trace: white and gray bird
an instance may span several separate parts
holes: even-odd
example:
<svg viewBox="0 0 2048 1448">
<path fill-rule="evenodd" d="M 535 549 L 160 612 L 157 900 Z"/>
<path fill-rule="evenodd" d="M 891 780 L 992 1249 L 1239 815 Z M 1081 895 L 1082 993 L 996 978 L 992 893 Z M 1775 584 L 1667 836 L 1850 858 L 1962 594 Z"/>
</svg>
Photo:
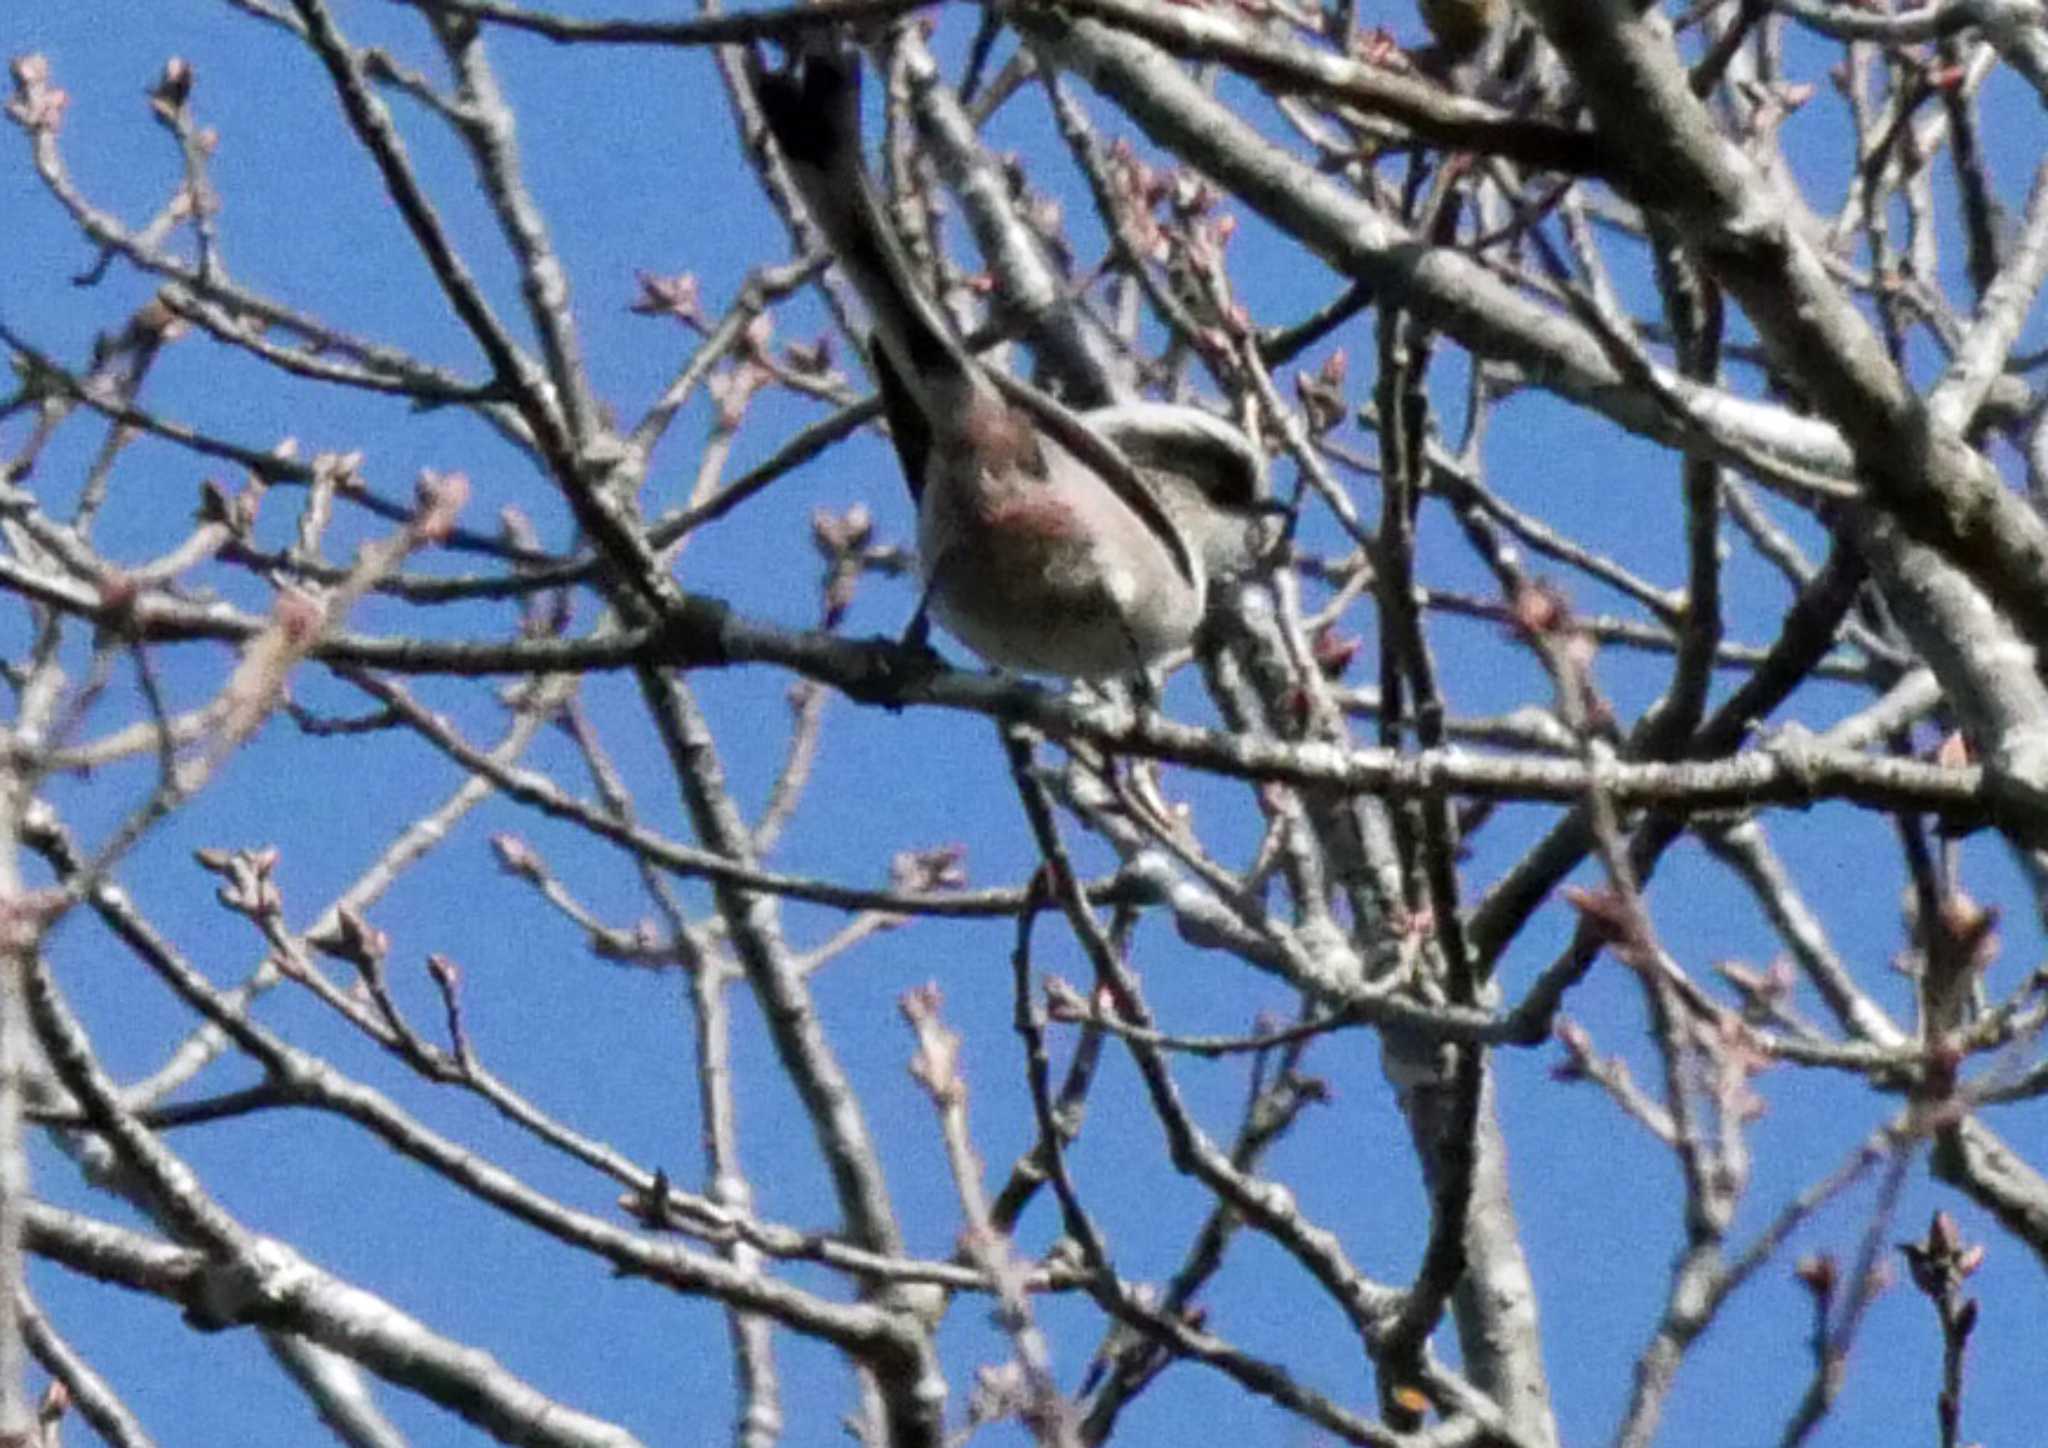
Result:
<svg viewBox="0 0 2048 1448">
<path fill-rule="evenodd" d="M 1212 575 L 1243 563 L 1260 531 L 1264 457 L 1239 429 L 1200 408 L 1134 400 L 1078 414 L 972 358 L 920 283 L 885 219 L 862 158 L 858 60 L 837 47 L 802 52 L 781 72 L 756 71 L 756 94 L 791 179 L 872 319 L 869 360 L 918 516 L 918 548 L 930 614 L 989 663 L 1012 671 L 1095 680 L 1146 670 L 1188 647 L 1200 623 Z"/>
</svg>

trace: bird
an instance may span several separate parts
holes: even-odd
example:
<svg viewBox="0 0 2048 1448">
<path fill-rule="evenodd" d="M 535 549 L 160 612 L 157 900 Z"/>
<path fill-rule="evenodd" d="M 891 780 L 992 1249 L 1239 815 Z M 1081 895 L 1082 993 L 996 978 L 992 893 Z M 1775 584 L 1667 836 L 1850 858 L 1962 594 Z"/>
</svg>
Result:
<svg viewBox="0 0 2048 1448">
<path fill-rule="evenodd" d="M 1128 399 L 1082 413 L 974 359 L 918 278 L 884 214 L 862 156 L 859 59 L 840 42 L 814 41 L 802 44 L 781 71 L 752 65 L 757 104 L 795 189 L 870 316 L 867 358 L 917 515 L 918 556 L 925 590 L 911 633 L 920 644 L 927 613 L 988 663 L 1004 671 L 1089 681 L 1143 674 L 1187 649 L 1202 621 L 1211 578 L 1251 549 L 1263 491 L 1263 454 L 1241 430 L 1199 407 Z"/>
</svg>

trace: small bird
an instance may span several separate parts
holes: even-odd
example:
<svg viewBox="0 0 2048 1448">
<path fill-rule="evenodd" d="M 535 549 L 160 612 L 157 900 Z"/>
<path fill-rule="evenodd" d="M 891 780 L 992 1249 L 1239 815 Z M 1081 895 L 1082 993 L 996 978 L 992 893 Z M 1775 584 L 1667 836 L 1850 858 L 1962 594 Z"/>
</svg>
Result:
<svg viewBox="0 0 2048 1448">
<path fill-rule="evenodd" d="M 1234 533 L 1243 552 L 1263 490 L 1263 456 L 1238 428 L 1197 408 L 1132 400 L 1078 415 L 1021 382 L 985 368 L 969 354 L 922 285 L 887 223 L 862 159 L 858 60 L 836 44 L 800 51 L 782 72 L 753 66 L 760 109 L 793 183 L 872 318 L 868 358 L 918 516 L 918 547 L 926 594 L 912 633 L 920 637 L 925 610 L 990 664 L 1019 672 L 1095 681 L 1144 671 L 1187 647 L 1202 620 L 1212 567 L 1231 563 Z"/>
</svg>

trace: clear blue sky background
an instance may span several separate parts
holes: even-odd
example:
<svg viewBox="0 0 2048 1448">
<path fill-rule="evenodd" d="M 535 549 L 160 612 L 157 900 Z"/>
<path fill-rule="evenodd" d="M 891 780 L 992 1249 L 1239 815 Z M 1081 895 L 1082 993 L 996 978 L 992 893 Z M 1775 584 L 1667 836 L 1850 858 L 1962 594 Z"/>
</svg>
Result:
<svg viewBox="0 0 2048 1448">
<path fill-rule="evenodd" d="M 135 225 L 170 194 L 179 162 L 143 98 L 170 54 L 194 63 L 196 112 L 221 135 L 215 169 L 225 261 L 243 283 L 477 376 L 475 353 L 448 317 L 311 58 L 283 35 L 202 0 L 73 0 L 0 7 L 0 51 L 43 51 L 71 97 L 63 148 L 85 192 Z M 624 1423 L 652 1445 L 724 1442 L 731 1408 L 723 1322 L 715 1306 L 622 1280 L 460 1199 L 336 1121 L 283 1114 L 175 1137 L 232 1211 L 580 1408 Z M 519 114 L 529 176 L 569 269 L 596 384 L 631 419 L 669 379 L 693 340 L 671 324 L 628 316 L 637 270 L 696 273 L 715 312 L 752 263 L 786 256 L 784 233 L 746 171 L 721 89 L 706 54 L 568 49 L 501 35 L 491 45 Z M 416 963 L 438 950 L 462 964 L 471 1031 L 486 1061 L 565 1119 L 698 1184 L 694 1089 L 681 982 L 593 962 L 576 931 L 495 870 L 485 836 L 513 829 L 615 924 L 646 914 L 625 861 L 608 847 L 495 804 L 375 908 L 407 1003 L 438 1019 Z M 1516 1191 L 1545 1315 L 1557 1410 L 1568 1443 L 1602 1442 L 1616 1420 L 1681 1237 L 1673 1162 L 1593 1088 L 1554 1085 L 1548 1048 L 1497 1057 Z M 277 844 L 289 918 L 302 926 L 456 776 L 421 745 L 305 741 L 274 723 L 199 803 L 133 857 L 124 883 L 216 981 L 234 981 L 260 958 L 252 931 L 213 905 L 193 847 Z M 1007 927 L 921 924 L 873 942 L 819 978 L 825 1016 L 872 1113 L 915 1249 L 944 1256 L 958 1227 L 935 1124 L 904 1070 L 910 1045 L 892 1004 L 906 986 L 937 978 L 968 1047 L 975 1124 L 993 1176 L 1031 1139 L 1010 1012 Z M 776 864 L 879 884 L 893 849 L 962 841 L 977 884 L 1021 880 L 1034 858 L 990 728 L 962 715 L 873 713 L 836 700 L 816 783 Z M 157 410 L 250 445 L 365 450 L 371 481 L 400 495 L 421 466 L 469 472 L 472 527 L 517 502 L 558 548 L 573 538 L 564 511 L 522 463 L 474 424 L 276 378 L 197 338 L 169 350 L 146 395 Z M 166 1443 L 270 1444 L 322 1435 L 249 1333 L 195 1338 L 167 1306 L 36 1270 L 50 1312 Z M 1271 1161 L 1366 1270 L 1398 1283 L 1415 1268 L 1425 1198 L 1368 1038 L 1321 1043 L 1308 1061 L 1335 1089 Z M 1487 454 L 1496 487 L 1667 586 L 1683 581 L 1670 459 L 1537 397 L 1506 405 Z M 691 546 L 684 581 L 792 626 L 815 617 L 809 510 L 868 501 L 891 536 L 906 538 L 907 514 L 886 448 L 868 439 L 793 477 Z M 1810 1315 L 1786 1255 L 1733 1304 L 1685 1366 L 1663 1442 L 1771 1443 L 1808 1380 Z M 0 138 L 0 317 L 73 364 L 151 290 L 120 266 L 91 291 L 67 282 L 94 258 L 34 179 L 18 131 Z M 1112 1051 L 1074 1167 L 1129 1276 L 1162 1276 L 1176 1265 L 1201 1203 L 1171 1170 L 1130 1071 Z M 1901 1017 L 1899 867 L 1883 824 L 1822 810 L 1771 821 L 1847 959 Z M 1244 1239 L 1214 1290 L 1216 1329 L 1353 1403 L 1368 1401 L 1355 1344 L 1274 1250 Z M 1876 1303 L 1842 1403 L 1816 1443 L 1931 1442 L 1940 1349 L 1931 1309 L 1903 1286 Z M 1987 1444 L 2038 1441 L 2040 1267 L 2000 1238 L 1975 1286 L 1984 1301 L 1964 1428 Z M 1739 1243 L 1801 1186 L 1833 1169 L 1896 1105 L 1845 1083 L 1772 1072 Z M 604 1211 L 615 1190 L 538 1153 L 471 1103 L 413 1085 L 289 989 L 266 1000 L 263 1017 L 575 1205 Z M 766 1218 L 821 1226 L 832 1210 L 803 1125 L 749 1009 L 739 1011 L 742 1138 Z M 186 1024 L 141 969 L 80 920 L 57 942 L 64 982 L 116 1070 L 146 1073 Z M 1236 1030 L 1293 1004 L 1279 985 L 1148 925 L 1137 953 L 1156 1011 L 1174 1030 Z M 1660 870 L 1651 899 L 1668 947 L 1691 968 L 1776 953 L 1763 921 L 1698 848 L 1681 846 Z M 146 442 L 125 459 L 99 543 L 115 559 L 141 562 L 184 533 L 210 463 Z M 1201 1367 L 1182 1366 L 1132 1410 L 1126 1442 L 1208 1441 L 1224 1421 L 1244 1448 L 1314 1440 Z M 781 758 L 786 677 L 743 671 L 699 679 L 742 800 L 757 810 Z M 1539 671 L 1488 627 L 1449 619 L 1431 626 L 1454 704 L 1477 714 L 1548 699 Z M 478 273 L 511 315 L 517 288 L 461 157 L 418 113 L 399 105 L 409 144 Z M 1331 278 L 1250 218 L 1233 254 L 1244 299 L 1261 322 L 1292 320 L 1329 297 Z M 792 1445 L 835 1443 L 849 1385 L 831 1353 L 780 1338 Z M 685 833 L 627 683 L 594 678 L 586 694 L 658 828 Z M 1569 1010 L 1651 1081 L 1636 991 L 1603 961 Z M 2039 951 L 2023 898 L 1995 845 L 1970 843 L 1970 887 L 2010 905 L 2001 993 Z M 1098 237 L 1029 97 L 994 133 L 1061 191 L 1087 256 Z M 146 764 L 57 788 L 68 817 L 95 838 L 149 785 Z M 1836 197 L 1839 135 L 1825 96 L 1787 132 L 1824 210 Z M 1768 638 L 1786 599 L 1782 586 L 1742 554 L 1731 567 L 1733 637 Z M 1248 1068 L 1237 1061 L 1181 1066 L 1184 1089 L 1212 1133 L 1230 1132 Z M 1465 870 L 1474 897 L 1552 817 L 1517 809 L 1487 829 Z M 2011 94 L 1991 164 L 2012 191 L 2043 148 L 2039 108 Z M 397 5 L 339 4 L 353 39 L 384 41 L 433 69 L 417 18 Z M 688 491 L 707 414 L 701 394 L 660 457 L 649 506 L 670 506 Z M 1808 1227 L 1794 1249 L 1854 1256 L 1874 1198 L 1867 1185 Z M 773 398 L 751 416 L 731 472 L 763 457 L 818 409 Z M 1555 905 L 1534 921 L 1503 970 L 1511 994 L 1552 956 L 1572 921 Z M 1938 1204 L 1985 1236 L 1987 1223 L 1916 1170 L 1889 1239 L 1918 1235 Z M 1658 691 L 1663 664 L 1608 651 L 1600 675 L 1629 716 Z M 229 661 L 196 647 L 160 659 L 175 703 L 206 698 Z M 33 481 L 61 509 L 98 437 L 74 427 Z M 50 1153 L 37 1158 L 37 1190 L 103 1215 L 126 1215 Z M 1066 1383 L 1077 1382 L 1089 1347 L 1076 1304 L 1042 1301 Z M 1428 514 L 1430 582 L 1486 592 L 1486 579 Z M 385 1406 L 421 1445 L 473 1441 L 460 1425 L 393 1392 Z M 893 631 L 909 613 L 909 588 L 870 583 L 850 627 Z M 977 1305 L 963 1305 L 946 1328 L 956 1364 L 1001 1352 Z M 473 691 L 420 688 L 482 738 L 497 722 Z M 2048 1156 L 2039 1107 L 1991 1122 L 2033 1160 Z M 1208 820 L 1252 818 L 1241 791 L 1185 782 Z M 815 336 L 824 314 L 809 297 L 778 312 L 778 338 Z M 301 702 L 352 711 L 360 701 L 307 670 Z M 368 604 L 356 624 L 395 632 L 419 624 L 400 604 Z M 1084 979 L 1076 953 L 1046 929 L 1038 966 Z M 1811 695 L 1800 717 L 1818 728 L 1854 702 L 1836 689 Z M 1026 1217 L 1022 1246 L 1042 1250 L 1055 1228 L 1048 1200 Z M 571 755 L 551 737 L 533 755 L 584 792 Z M 1338 337 L 1369 387 L 1370 322 Z M 791 935 L 823 939 L 838 917 L 795 907 Z M 942 48 L 956 55 L 975 12 L 942 11 Z M 280 494 L 265 511 L 269 536 L 284 537 L 298 498 Z M 1574 581 L 1582 608 L 1620 611 L 1620 603 Z M 258 587 L 215 578 L 240 603 L 263 606 Z M 1390 9 L 1385 23 L 1415 40 L 1413 15 Z M 232 1065 L 208 1089 L 245 1083 Z M 1183 681 L 1172 706 L 1200 709 Z"/>
</svg>

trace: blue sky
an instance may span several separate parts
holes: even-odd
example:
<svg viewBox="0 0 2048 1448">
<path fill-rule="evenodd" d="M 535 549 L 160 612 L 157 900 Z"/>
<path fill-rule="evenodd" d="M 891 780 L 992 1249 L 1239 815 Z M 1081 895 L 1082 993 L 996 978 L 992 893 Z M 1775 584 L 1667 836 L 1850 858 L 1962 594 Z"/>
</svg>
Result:
<svg viewBox="0 0 2048 1448">
<path fill-rule="evenodd" d="M 176 184 L 177 155 L 143 100 L 167 56 L 193 63 L 197 114 L 215 129 L 224 258 L 241 282 L 475 376 L 480 367 L 339 120 L 319 69 L 282 34 L 199 0 L 81 0 L 0 10 L 0 51 L 42 51 L 71 97 L 62 142 L 78 183 L 99 205 L 137 222 Z M 652 1445 L 724 1441 L 732 1408 L 722 1317 L 714 1306 L 620 1279 L 454 1195 L 337 1120 L 278 1114 L 173 1138 L 241 1219 Z M 486 1061 L 563 1118 L 696 1185 L 700 1168 L 684 986 L 590 958 L 580 932 L 495 868 L 487 836 L 516 831 L 593 908 L 620 925 L 648 913 L 625 858 L 577 832 L 493 801 L 377 904 L 402 1000 L 429 1023 L 439 1012 L 417 962 L 437 950 L 461 962 L 470 1028 Z M 720 83 L 704 53 L 571 49 L 500 35 L 490 46 L 519 113 L 528 174 L 570 273 L 594 382 L 625 419 L 638 416 L 693 344 L 674 324 L 628 315 L 638 272 L 695 272 L 716 312 L 752 264 L 786 256 L 787 237 L 746 169 Z M 1517 1203 L 1540 1293 L 1564 1441 L 1601 1442 L 1615 1423 L 1682 1235 L 1671 1158 L 1592 1088 L 1554 1083 L 1551 1047 L 1497 1057 Z M 143 906 L 215 981 L 235 981 L 261 957 L 255 933 L 214 904 L 194 847 L 278 845 L 289 919 L 302 927 L 457 775 L 421 745 L 379 737 L 313 746 L 275 720 L 194 805 L 136 852 L 121 876 Z M 819 1004 L 875 1123 L 914 1250 L 945 1256 L 959 1228 L 933 1115 L 908 1076 L 896 996 L 935 978 L 964 1037 L 981 1155 L 999 1174 L 1032 1139 L 1008 992 L 1009 927 L 925 922 L 875 939 L 818 977 Z M 961 842 L 975 884 L 1021 881 L 1036 860 L 991 728 L 963 714 L 884 713 L 833 700 L 818 773 L 776 866 L 879 885 L 894 849 Z M 422 466 L 469 472 L 475 528 L 516 503 L 556 548 L 573 542 L 568 515 L 520 459 L 467 419 L 288 381 L 197 337 L 168 350 L 146 394 L 152 408 L 253 446 L 365 450 L 373 483 L 402 496 Z M 52 1315 L 164 1442 L 271 1443 L 321 1431 L 250 1332 L 194 1336 L 167 1305 L 86 1285 L 40 1263 L 31 1278 Z M 1670 587 L 1684 580 L 1671 459 L 1545 397 L 1505 404 L 1486 450 L 1490 481 L 1519 503 Z M 1269 1163 L 1367 1271 L 1397 1283 L 1413 1272 L 1427 1202 L 1369 1039 L 1351 1034 L 1318 1045 L 1307 1063 L 1334 1088 Z M 1661 1442 L 1772 1442 L 1809 1376 L 1807 1302 L 1788 1272 L 1798 1251 L 1854 1256 L 1874 1199 L 1868 1184 L 1825 1212 L 1735 1301 L 1686 1363 Z M 682 581 L 775 622 L 808 627 L 816 611 L 810 511 L 865 501 L 888 536 L 906 540 L 910 521 L 887 447 L 868 437 L 799 472 L 691 545 Z M 151 291 L 123 266 L 90 290 L 69 284 L 94 258 L 41 188 L 11 127 L 0 153 L 0 319 L 73 364 Z M 1130 1067 L 1112 1050 L 1073 1167 L 1130 1277 L 1170 1273 L 1202 1204 L 1171 1168 Z M 1826 807 L 1770 820 L 1847 960 L 1902 1020 L 1900 870 L 1886 823 Z M 1897 1105 L 1852 1083 L 1781 1069 L 1768 1075 L 1738 1243 L 1849 1154 Z M 1356 1346 L 1269 1246 L 1242 1240 L 1213 1292 L 1216 1330 L 1349 1402 L 1370 1403 Z M 264 1001 L 262 1019 L 574 1205 L 605 1212 L 617 1190 L 546 1155 L 473 1103 L 413 1081 L 287 989 Z M 1939 1341 L 1928 1304 L 1900 1285 L 1876 1302 L 1839 1408 L 1813 1442 L 1916 1441 L 1932 1427 Z M 1983 1272 L 1964 1431 L 1983 1442 L 2030 1442 L 2037 1420 L 2032 1319 L 2044 1305 L 2040 1265 L 1997 1236 Z M 746 1004 L 736 1006 L 743 1145 L 767 1219 L 822 1226 L 833 1210 L 800 1113 Z M 144 1074 L 190 1024 L 136 965 L 81 919 L 52 945 L 63 981 L 113 1069 Z M 1294 1005 L 1284 987 L 1148 923 L 1137 950 L 1154 1009 L 1177 1032 L 1234 1031 Z M 1677 847 L 1649 895 L 1666 946 L 1697 975 L 1724 958 L 1764 964 L 1777 947 L 1751 902 L 1696 845 Z M 211 463 L 147 441 L 124 458 L 99 546 L 137 563 L 182 537 Z M 1186 1441 L 1227 1421 L 1243 1448 L 1310 1443 L 1306 1430 L 1197 1367 L 1179 1366 L 1131 1411 L 1124 1442 Z M 782 757 L 788 677 L 753 669 L 697 679 L 742 804 L 758 811 Z M 1539 669 L 1489 625 L 1443 618 L 1430 626 L 1453 704 L 1475 714 L 1548 701 Z M 415 110 L 398 107 L 410 147 L 486 287 L 511 314 L 518 285 L 458 154 Z M 1328 299 L 1334 280 L 1247 215 L 1232 274 L 1255 317 L 1289 321 Z M 584 696 L 656 828 L 687 835 L 629 680 L 592 678 Z M 837 1442 L 849 1384 L 831 1353 L 780 1336 L 790 1444 Z M 1637 991 L 1605 960 L 1567 1006 L 1598 1041 L 1653 1080 Z M 2008 905 L 2001 994 L 2039 951 L 2022 890 L 1993 841 L 1964 845 L 1970 889 Z M 150 784 L 145 762 L 54 785 L 53 797 L 87 839 L 103 834 Z M 1033 100 L 992 131 L 1066 198 L 1086 255 L 1099 237 Z M 1729 572 L 1731 637 L 1767 640 L 1787 596 L 1739 547 Z M 1229 1135 L 1248 1069 L 1237 1059 L 1181 1064 L 1182 1087 L 1212 1134 Z M 1471 898 L 1554 818 L 1531 807 L 1502 812 L 1463 867 Z M 432 65 L 417 18 L 401 5 L 338 4 L 349 33 Z M 700 393 L 657 461 L 649 507 L 686 496 L 709 415 Z M 1788 130 L 1803 179 L 1830 203 L 1841 180 L 1825 98 Z M 2003 97 L 1992 165 L 2010 188 L 2042 152 L 2039 107 Z M 821 408 L 774 396 L 749 415 L 728 475 L 766 456 Z M 1001 1341 L 971 1303 L 945 1329 L 957 1405 Z M 1938 1205 L 1985 1238 L 1992 1224 L 1915 1168 L 1889 1239 L 1918 1235 Z M 1435 585 L 1490 589 L 1439 512 L 1425 515 L 1424 567 Z M 1573 921 L 1555 902 L 1532 923 L 1502 968 L 1510 994 L 1552 958 Z M 159 659 L 173 704 L 206 698 L 229 662 L 219 649 L 192 646 Z M 1608 650 L 1599 676 L 1629 718 L 1661 688 L 1663 662 Z M 38 1154 L 37 1190 L 86 1211 L 132 1220 L 53 1152 Z M 74 426 L 32 482 L 59 512 L 99 437 Z M 1068 1387 L 1087 1364 L 1089 1310 L 1041 1302 Z M 894 632 L 915 602 L 907 584 L 866 585 L 848 629 Z M 471 1431 L 393 1391 L 384 1407 L 418 1444 L 472 1442 Z M 502 717 L 479 690 L 419 687 L 483 739 Z M 2038 1106 L 2018 1106 L 1990 1123 L 2035 1161 L 2048 1145 Z M 1183 781 L 1210 819 L 1251 820 L 1241 789 Z M 810 295 L 777 309 L 779 340 L 814 337 L 826 314 Z M 350 691 L 308 669 L 297 696 L 314 708 L 361 709 Z M 1373 332 L 1366 320 L 1345 329 L 1356 401 L 1369 383 Z M 1038 969 L 1086 979 L 1078 951 L 1042 928 Z M 567 745 L 550 735 L 529 760 L 588 792 Z M 1816 689 L 1797 716 L 1820 728 L 1856 701 L 1846 689 Z M 357 626 L 395 632 L 422 622 L 401 603 L 368 602 Z M 789 933 L 808 944 L 837 928 L 832 911 L 791 906 Z M 1020 1246 L 1042 1251 L 1057 1228 L 1047 1200 L 1024 1219 Z M 205 581 L 247 607 L 265 606 L 249 578 L 214 569 Z M 976 12 L 939 11 L 941 50 L 957 56 Z M 288 538 L 295 497 L 265 508 L 267 535 Z M 1621 602 L 1574 580 L 1582 609 L 1621 612 Z M 1201 702 L 1182 679 L 1168 707 L 1199 717 Z M 126 672 L 99 723 L 135 699 Z M 248 1084 L 232 1062 L 205 1089 Z"/>
</svg>

